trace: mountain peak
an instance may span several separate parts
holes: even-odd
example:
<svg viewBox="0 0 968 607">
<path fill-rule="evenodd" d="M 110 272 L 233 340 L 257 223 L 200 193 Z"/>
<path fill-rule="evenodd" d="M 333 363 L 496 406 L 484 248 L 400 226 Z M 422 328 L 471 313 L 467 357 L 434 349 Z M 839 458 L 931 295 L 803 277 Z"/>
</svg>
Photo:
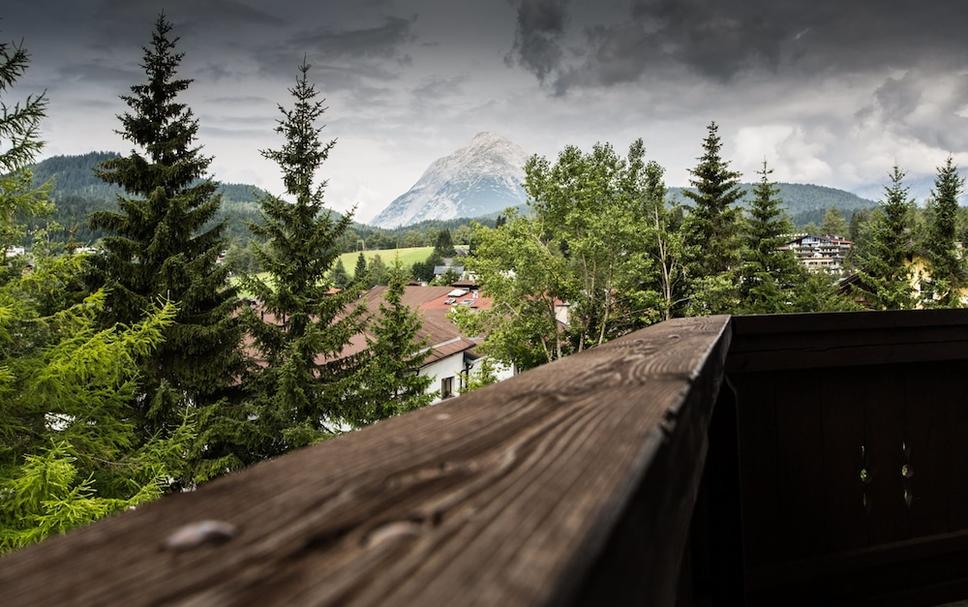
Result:
<svg viewBox="0 0 968 607">
<path fill-rule="evenodd" d="M 461 217 L 477 217 L 522 204 L 526 199 L 522 184 L 524 178 L 523 167 L 527 159 L 527 153 L 516 144 L 501 135 L 485 131 L 476 134 L 468 145 L 434 161 L 409 191 L 394 200 L 371 221 L 372 225 L 388 228 L 398 227 L 429 220 L 443 220 Z"/>
</svg>

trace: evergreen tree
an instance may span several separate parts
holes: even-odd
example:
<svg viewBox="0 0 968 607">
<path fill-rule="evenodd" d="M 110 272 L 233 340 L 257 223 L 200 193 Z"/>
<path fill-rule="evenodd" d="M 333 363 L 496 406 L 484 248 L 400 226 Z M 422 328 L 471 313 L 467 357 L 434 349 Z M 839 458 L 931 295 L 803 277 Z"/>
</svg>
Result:
<svg viewBox="0 0 968 607">
<path fill-rule="evenodd" d="M 357 259 L 354 271 L 354 280 L 367 288 L 372 285 L 368 284 L 369 280 L 367 264 L 364 254 L 360 252 Z"/>
<path fill-rule="evenodd" d="M 39 127 L 47 106 L 47 98 L 43 94 L 29 97 L 12 105 L 5 102 L 0 107 L 0 140 L 4 144 L 0 149 L 0 260 L 6 260 L 9 248 L 23 243 L 27 228 L 18 220 L 47 214 L 52 208 L 47 197 L 47 188 L 32 188 L 32 174 L 29 168 L 43 144 L 39 137 Z M 0 95 L 6 96 L 9 89 L 23 76 L 29 65 L 29 53 L 22 47 L 0 41 Z M 19 267 L 11 269 L 19 273 Z"/>
<path fill-rule="evenodd" d="M 927 255 L 930 277 L 922 279 L 922 293 L 925 297 L 924 305 L 935 307 L 962 307 L 961 294 L 968 281 L 968 275 L 958 241 L 957 228 L 958 198 L 964 188 L 964 179 L 959 176 L 957 167 L 949 155 L 944 166 L 939 167 L 928 209 L 929 222 L 926 241 L 924 247 Z"/>
<path fill-rule="evenodd" d="M 443 229 L 438 234 L 435 241 L 434 252 L 444 258 L 452 257 L 457 254 L 453 243 L 451 234 L 449 230 Z"/>
<path fill-rule="evenodd" d="M 398 262 L 389 271 L 388 282 L 378 315 L 370 326 L 366 359 L 361 375 L 361 381 L 359 417 L 353 420 L 359 426 L 427 405 L 433 400 L 433 394 L 426 392 L 433 379 L 429 376 L 420 375 L 417 371 L 429 354 L 418 336 L 421 326 L 420 317 L 401 301 L 409 278 L 403 266 Z"/>
<path fill-rule="evenodd" d="M 744 196 L 739 184 L 740 173 L 729 169 L 729 164 L 721 155 L 722 143 L 718 133 L 718 125 L 713 121 L 707 128 L 707 135 L 703 143 L 703 152 L 696 167 L 692 169 L 690 183 L 695 191 L 685 190 L 684 194 L 693 201 L 684 229 L 685 242 L 690 256 L 689 272 L 695 287 L 691 312 L 698 314 L 726 312 L 734 305 L 734 278 L 729 274 L 737 267 L 740 248 L 740 215 L 736 204 Z"/>
<path fill-rule="evenodd" d="M 23 546 L 154 498 L 167 488 L 168 478 L 180 476 L 185 453 L 191 450 L 194 436 L 193 420 L 185 420 L 174 435 L 142 441 L 135 432 L 133 407 L 139 362 L 158 344 L 175 311 L 171 305 L 154 310 L 138 324 L 99 329 L 95 318 L 104 310 L 105 294 L 102 289 L 82 297 L 79 277 L 87 263 L 83 255 L 56 253 L 35 233 L 31 271 L 27 272 L 23 256 L 9 256 L 5 253 L 28 233 L 21 222 L 50 210 L 46 187 L 33 187 L 30 166 L 42 145 L 37 132 L 47 104 L 42 94 L 11 106 L 5 96 L 28 67 L 29 57 L 22 47 L 0 44 L 0 166 L 0 328 L 0 552 Z"/>
<path fill-rule="evenodd" d="M 387 285 L 388 279 L 388 269 L 381 256 L 378 254 L 371 259 L 369 266 L 370 279 L 371 285 Z"/>
<path fill-rule="evenodd" d="M 325 181 L 316 185 L 316 174 L 334 146 L 335 140 L 323 143 L 320 138 L 322 127 L 316 125 L 325 108 L 314 85 L 308 78 L 310 67 L 303 61 L 294 87 L 288 89 L 293 99 L 292 108 L 279 107 L 282 116 L 275 131 L 285 138 L 281 149 L 262 151 L 263 156 L 279 165 L 290 202 L 271 195 L 261 201 L 263 222 L 250 227 L 266 243 L 255 250 L 267 277 L 246 277 L 243 282 L 260 303 L 261 313 L 249 309 L 246 320 L 264 367 L 255 378 L 254 416 L 258 435 L 250 448 L 254 459 L 272 456 L 328 437 L 341 422 L 359 417 L 347 396 L 357 385 L 353 360 L 336 360 L 351 338 L 361 331 L 362 310 L 355 302 L 360 291 L 352 287 L 333 294 L 326 279 L 334 264 L 339 268 L 339 240 L 351 224 L 352 212 L 340 217 L 323 208 Z"/>
<path fill-rule="evenodd" d="M 143 61 L 147 82 L 131 87 L 131 94 L 122 97 L 131 110 L 120 116 L 122 137 L 141 149 L 105 162 L 98 173 L 102 180 L 121 187 L 127 194 L 118 198 L 119 210 L 92 213 L 91 226 L 109 233 L 103 240 L 103 253 L 95 257 L 94 285 L 107 287 L 106 325 L 135 322 L 159 300 L 176 302 L 178 311 L 175 321 L 165 330 L 164 342 L 144 364 L 145 395 L 139 399 L 141 423 L 145 435 L 177 429 L 185 414 L 184 408 L 209 406 L 230 393 L 237 384 L 243 367 L 240 352 L 241 328 L 234 315 L 238 305 L 235 289 L 228 285 L 227 268 L 216 263 L 225 245 L 221 235 L 223 225 L 208 226 L 220 207 L 217 184 L 205 176 L 212 159 L 203 155 L 195 142 L 199 124 L 190 109 L 176 99 L 193 81 L 176 77 L 183 55 L 174 51 L 178 38 L 172 36 L 172 26 L 163 15 L 157 19 L 149 46 L 144 49 Z M 208 457 L 228 458 L 211 463 L 210 472 L 199 472 L 203 477 L 237 463 L 235 456 L 208 451 Z"/>
<path fill-rule="evenodd" d="M 836 208 L 832 207 L 825 211 L 820 228 L 820 231 L 826 236 L 831 236 L 846 237 L 849 232 L 849 226 L 841 211 Z"/>
<path fill-rule="evenodd" d="M 780 250 L 787 240 L 786 236 L 792 231 L 792 226 L 782 207 L 782 201 L 778 198 L 779 190 L 770 180 L 771 171 L 764 160 L 760 181 L 753 188 L 753 198 L 745 225 L 741 261 L 739 291 L 741 301 L 740 309 L 747 313 L 778 313 L 792 310 L 794 303 L 794 292 L 804 279 L 804 271 L 792 251 Z"/>
<path fill-rule="evenodd" d="M 341 258 L 337 258 L 336 262 L 331 271 L 329 277 L 335 287 L 339 289 L 345 289 L 349 286 L 351 282 L 350 278 Z"/>
<path fill-rule="evenodd" d="M 890 184 L 885 187 L 885 198 L 868 224 L 856 257 L 857 273 L 865 293 L 863 295 L 871 308 L 879 310 L 909 309 L 914 307 L 915 301 L 911 284 L 911 272 L 908 261 L 913 249 L 910 225 L 914 204 L 903 182 L 904 174 L 896 165 L 890 175 Z"/>
</svg>

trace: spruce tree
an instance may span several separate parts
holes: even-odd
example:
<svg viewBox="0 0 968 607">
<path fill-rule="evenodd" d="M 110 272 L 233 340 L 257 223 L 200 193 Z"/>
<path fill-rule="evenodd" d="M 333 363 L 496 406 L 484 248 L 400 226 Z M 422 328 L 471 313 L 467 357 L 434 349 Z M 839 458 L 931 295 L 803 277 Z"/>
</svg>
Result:
<svg viewBox="0 0 968 607">
<path fill-rule="evenodd" d="M 805 280 L 804 271 L 791 250 L 780 250 L 792 230 L 792 225 L 782 207 L 782 201 L 778 198 L 779 190 L 770 180 L 771 171 L 764 160 L 762 170 L 757 173 L 762 177 L 753 190 L 753 198 L 744 227 L 739 289 L 742 310 L 747 313 L 778 313 L 791 310 L 794 303 L 794 291 Z"/>
<path fill-rule="evenodd" d="M 322 127 L 316 124 L 325 110 L 314 84 L 307 78 L 311 67 L 303 61 L 294 87 L 289 89 L 294 104 L 289 108 L 278 106 L 282 116 L 275 131 L 285 139 L 281 148 L 262 151 L 263 156 L 279 165 L 288 200 L 269 195 L 261 200 L 263 222 L 250 227 L 265 244 L 256 247 L 256 254 L 267 277 L 247 276 L 243 282 L 258 301 L 259 311 L 250 310 L 245 314 L 262 370 L 256 375 L 252 415 L 258 432 L 251 445 L 252 458 L 264 458 L 328 437 L 345 421 L 358 418 L 353 402 L 347 396 L 357 385 L 353 360 L 336 360 L 351 338 L 362 330 L 362 308 L 355 303 L 360 292 L 355 287 L 332 293 L 327 276 L 339 259 L 339 241 L 351 224 L 352 213 L 338 216 L 323 207 L 325 180 L 316 184 L 316 175 L 336 141 L 321 142 Z"/>
<path fill-rule="evenodd" d="M 740 241 L 740 216 L 737 204 L 743 196 L 739 183 L 740 173 L 729 169 L 729 163 L 721 155 L 722 144 L 716 122 L 711 122 L 707 128 L 707 135 L 703 143 L 703 155 L 699 157 L 697 166 L 690 170 L 691 176 L 690 183 L 695 191 L 685 189 L 684 194 L 694 202 L 684 226 L 684 238 L 690 260 L 689 273 L 694 289 L 689 311 L 697 315 L 726 312 L 735 305 L 735 278 L 733 274 L 739 261 Z"/>
<path fill-rule="evenodd" d="M 958 169 L 949 155 L 945 164 L 938 170 L 928 210 L 929 221 L 927 238 L 924 247 L 928 259 L 930 277 L 923 277 L 922 284 L 929 280 L 928 289 L 922 289 L 922 293 L 927 295 L 923 305 L 931 307 L 962 307 L 962 291 L 968 281 L 968 275 L 958 241 L 956 221 L 958 210 L 958 198 L 964 188 L 964 179 L 959 176 Z"/>
<path fill-rule="evenodd" d="M 435 241 L 434 252 L 444 258 L 452 257 L 457 253 L 453 243 L 450 231 L 446 229 L 442 229 L 438 234 Z"/>
<path fill-rule="evenodd" d="M 105 182 L 121 187 L 126 193 L 118 198 L 119 210 L 92 213 L 91 225 L 108 233 L 103 240 L 103 252 L 95 258 L 94 285 L 107 287 L 106 327 L 116 322 L 131 324 L 159 301 L 175 302 L 178 312 L 174 322 L 164 332 L 164 342 L 144 364 L 145 394 L 140 400 L 141 423 L 145 433 L 170 430 L 180 425 L 186 407 L 202 407 L 217 402 L 235 389 L 243 367 L 240 353 L 241 327 L 234 315 L 239 302 L 235 290 L 227 282 L 228 269 L 216 263 L 225 246 L 222 224 L 212 224 L 221 202 L 216 183 L 206 176 L 212 159 L 203 155 L 196 142 L 198 123 L 189 107 L 177 100 L 193 81 L 177 77 L 183 54 L 175 51 L 178 38 L 172 35 L 172 24 L 162 15 L 156 20 L 150 44 L 142 50 L 146 81 L 131 87 L 131 95 L 121 96 L 130 110 L 120 116 L 120 135 L 136 147 L 129 155 L 106 161 L 97 173 Z M 209 456 L 216 456 L 209 441 Z"/>
<path fill-rule="evenodd" d="M 831 236 L 846 237 L 849 232 L 849 226 L 841 211 L 834 207 L 830 207 L 825 211 L 820 228 L 820 230 L 824 236 Z"/>
<path fill-rule="evenodd" d="M 371 286 L 378 285 L 386 285 L 388 280 L 388 269 L 381 256 L 378 254 L 371 259 L 369 266 L 370 282 Z"/>
<path fill-rule="evenodd" d="M 329 277 L 334 286 L 339 289 L 345 289 L 350 285 L 351 281 L 349 275 L 341 258 L 337 258 L 335 265 L 333 267 Z"/>
<path fill-rule="evenodd" d="M 432 381 L 432 377 L 419 375 L 418 369 L 429 354 L 418 336 L 421 326 L 420 317 L 401 301 L 409 278 L 408 274 L 398 260 L 389 270 L 388 282 L 378 314 L 368 330 L 366 361 L 361 374 L 361 380 L 359 417 L 353 421 L 359 426 L 427 405 L 433 400 L 433 394 L 426 393 Z"/>
<path fill-rule="evenodd" d="M 868 224 L 856 257 L 857 272 L 863 291 L 863 296 L 871 308 L 879 310 L 909 309 L 914 307 L 915 302 L 911 281 L 911 272 L 908 261 L 913 249 L 911 230 L 911 220 L 914 204 L 903 181 L 905 174 L 896 165 L 889 176 L 890 184 L 885 187 L 885 198 Z"/>
<path fill-rule="evenodd" d="M 60 252 L 35 235 L 31 253 L 32 271 L 26 272 L 24 256 L 6 254 L 10 247 L 21 244 L 28 230 L 22 222 L 50 210 L 47 186 L 33 186 L 30 166 L 42 145 L 37 133 L 47 105 L 43 95 L 27 97 L 24 101 L 10 104 L 7 93 L 29 66 L 29 56 L 22 47 L 0 43 L 0 172 L 0 322 L 0 522 L 0 552 L 14 549 L 150 500 L 165 490 L 169 479 L 179 477 L 194 439 L 194 421 L 188 418 L 172 436 L 141 440 L 136 431 L 134 410 L 139 361 L 156 347 L 175 312 L 170 304 L 152 311 L 139 323 L 102 329 L 95 320 L 106 304 L 103 289 L 84 295 L 79 278 L 86 264 L 86 256 Z"/>
<path fill-rule="evenodd" d="M 694 266 L 700 275 L 705 276 L 721 273 L 733 268 L 738 261 L 739 241 L 739 213 L 736 203 L 741 200 L 743 193 L 739 185 L 740 173 L 729 169 L 729 162 L 723 159 L 721 153 L 722 143 L 718 133 L 718 125 L 713 121 L 707 128 L 707 135 L 703 143 L 704 152 L 695 168 L 690 170 L 691 175 L 690 184 L 696 191 L 684 190 L 683 194 L 693 201 L 686 227 L 687 245 L 693 247 Z"/>
<path fill-rule="evenodd" d="M 20 220 L 44 214 L 52 210 L 45 189 L 32 187 L 32 174 L 29 167 L 44 144 L 39 138 L 40 123 L 45 114 L 47 103 L 45 94 L 28 96 L 22 101 L 10 104 L 4 99 L 0 108 L 0 165 L 0 261 L 7 260 L 9 248 L 22 244 L 27 230 Z M 5 97 L 11 87 L 23 76 L 29 65 L 29 55 L 26 48 L 0 41 L 0 96 Z M 16 273 L 21 270 L 19 266 L 13 269 Z"/>
<path fill-rule="evenodd" d="M 358 256 L 354 270 L 354 280 L 365 288 L 370 287 L 367 264 L 364 254 L 361 251 Z"/>
</svg>

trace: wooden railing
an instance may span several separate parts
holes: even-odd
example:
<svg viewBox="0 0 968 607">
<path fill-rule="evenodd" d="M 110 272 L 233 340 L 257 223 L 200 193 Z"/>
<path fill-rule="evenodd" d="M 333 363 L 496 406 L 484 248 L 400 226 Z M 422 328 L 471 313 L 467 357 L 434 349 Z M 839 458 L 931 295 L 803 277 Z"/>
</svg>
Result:
<svg viewBox="0 0 968 607">
<path fill-rule="evenodd" d="M 968 596 L 968 366 L 968 311 L 694 318 L 669 321 L 483 389 L 296 452 L 10 555 L 0 560 L 0 603 L 7 605 L 121 604 L 264 605 L 593 605 L 882 604 L 931 604 Z"/>
<path fill-rule="evenodd" d="M 672 603 L 706 450 L 706 428 L 721 381 L 729 340 L 729 317 L 673 320 L 452 400 L 287 455 L 208 484 L 195 492 L 176 495 L 0 559 L 0 602 L 6 605 L 303 604 L 531 605 L 581 601 Z M 202 521 L 218 521 L 218 526 L 190 527 Z"/>
</svg>

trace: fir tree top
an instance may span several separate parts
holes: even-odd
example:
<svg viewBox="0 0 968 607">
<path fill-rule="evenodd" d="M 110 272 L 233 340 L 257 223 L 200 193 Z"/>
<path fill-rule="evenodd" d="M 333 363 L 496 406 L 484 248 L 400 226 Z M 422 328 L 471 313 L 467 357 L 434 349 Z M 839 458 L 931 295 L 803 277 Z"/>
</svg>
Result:
<svg viewBox="0 0 968 607">
<path fill-rule="evenodd" d="M 723 159 L 721 153 L 722 143 L 718 133 L 718 125 L 712 121 L 707 128 L 707 135 L 703 142 L 703 154 L 699 157 L 697 166 L 690 170 L 692 177 L 689 181 L 696 191 L 685 190 L 684 194 L 694 202 L 686 228 L 687 244 L 692 250 L 692 272 L 698 277 L 707 277 L 722 273 L 734 267 L 738 257 L 739 212 L 735 205 L 743 196 L 739 183 L 740 173 L 729 168 L 729 162 Z"/>
</svg>

